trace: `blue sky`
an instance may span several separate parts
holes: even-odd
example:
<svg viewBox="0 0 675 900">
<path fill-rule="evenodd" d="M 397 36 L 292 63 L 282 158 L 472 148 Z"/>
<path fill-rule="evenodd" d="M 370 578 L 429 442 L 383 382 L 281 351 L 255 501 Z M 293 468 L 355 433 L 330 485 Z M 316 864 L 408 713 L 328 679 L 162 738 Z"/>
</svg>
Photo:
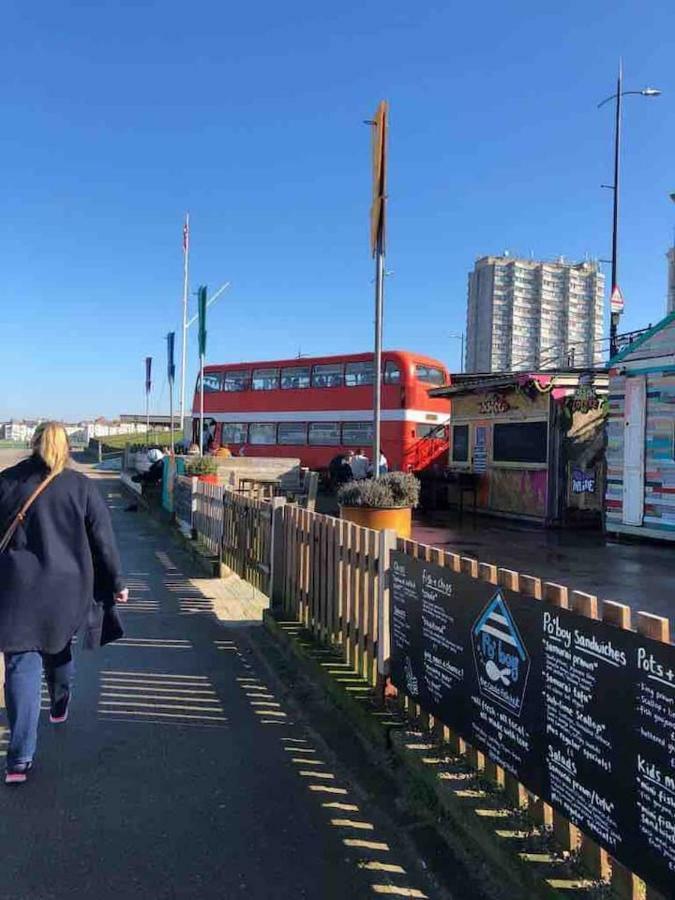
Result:
<svg viewBox="0 0 675 900">
<path fill-rule="evenodd" d="M 390 204 L 385 344 L 419 350 L 458 366 L 460 345 L 447 334 L 464 328 L 467 273 L 477 256 L 504 251 L 546 257 L 610 256 L 611 194 L 598 186 L 611 181 L 613 112 L 595 105 L 613 90 L 619 53 L 624 57 L 626 89 L 652 84 L 665 92 L 659 99 L 626 98 L 620 280 L 628 307 L 621 328 L 642 327 L 665 313 L 665 252 L 672 237 L 675 209 L 666 196 L 675 189 L 675 68 L 673 64 L 675 8 L 670 2 L 571 2 L 556 5 L 527 2 L 468 4 L 437 2 L 248 3 L 160 0 L 7 1 L 3 7 L 0 52 L 2 215 L 0 219 L 0 308 L 1 370 L 0 417 L 40 414 L 68 418 L 144 410 L 143 359 L 155 357 L 154 410 L 167 409 L 164 335 L 179 326 L 182 273 L 181 227 L 185 209 L 192 214 L 192 286 L 233 281 L 231 289 L 210 315 L 208 357 L 211 362 L 365 350 L 372 344 L 372 263 L 368 251 L 369 133 L 363 122 L 383 97 L 391 102 Z M 191 334 L 192 384 L 197 334 Z"/>
</svg>

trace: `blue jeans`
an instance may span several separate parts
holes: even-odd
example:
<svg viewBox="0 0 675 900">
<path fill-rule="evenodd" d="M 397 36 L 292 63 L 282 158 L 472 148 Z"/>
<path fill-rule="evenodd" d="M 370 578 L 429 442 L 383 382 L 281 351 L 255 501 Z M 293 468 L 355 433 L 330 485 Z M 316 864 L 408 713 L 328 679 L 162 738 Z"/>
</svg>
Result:
<svg viewBox="0 0 675 900">
<path fill-rule="evenodd" d="M 74 675 L 70 641 L 60 653 L 49 654 L 32 651 L 16 653 L 5 653 L 5 699 L 10 731 L 10 739 L 7 755 L 7 768 L 32 762 L 36 747 L 38 725 L 41 703 L 41 679 L 43 667 L 52 707 L 69 695 Z"/>
</svg>

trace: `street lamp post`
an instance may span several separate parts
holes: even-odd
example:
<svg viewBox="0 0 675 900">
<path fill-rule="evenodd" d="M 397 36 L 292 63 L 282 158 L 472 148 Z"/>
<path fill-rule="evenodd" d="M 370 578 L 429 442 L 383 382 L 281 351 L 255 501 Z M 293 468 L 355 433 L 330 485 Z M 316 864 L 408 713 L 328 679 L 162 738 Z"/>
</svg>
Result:
<svg viewBox="0 0 675 900">
<path fill-rule="evenodd" d="M 622 65 L 620 60 L 617 82 L 617 90 L 615 94 L 607 98 L 598 104 L 598 109 L 611 101 L 616 100 L 615 109 L 614 173 L 614 181 L 610 188 L 614 193 L 612 238 L 610 320 L 610 357 L 615 355 L 617 351 L 617 335 L 619 318 L 623 310 L 623 301 L 618 283 L 618 228 L 620 184 L 620 153 L 621 131 L 622 97 L 628 95 L 639 95 L 647 97 L 655 97 L 661 94 L 660 90 L 648 87 L 637 91 L 624 91 Z"/>
<path fill-rule="evenodd" d="M 461 341 L 460 373 L 464 373 L 464 356 L 465 336 L 464 332 L 451 332 L 448 336 L 452 339 L 457 339 Z"/>
</svg>

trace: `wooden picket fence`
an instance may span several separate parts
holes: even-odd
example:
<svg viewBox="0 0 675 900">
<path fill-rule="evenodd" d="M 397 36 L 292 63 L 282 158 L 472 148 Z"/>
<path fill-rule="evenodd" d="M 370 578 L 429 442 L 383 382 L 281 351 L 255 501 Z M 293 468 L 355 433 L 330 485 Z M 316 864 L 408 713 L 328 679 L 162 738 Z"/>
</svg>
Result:
<svg viewBox="0 0 675 900">
<path fill-rule="evenodd" d="M 230 569 L 264 593 L 268 593 L 271 568 L 272 505 L 264 501 L 245 498 L 229 490 L 224 490 L 222 497 L 222 562 Z"/>
<path fill-rule="evenodd" d="M 408 540 L 397 539 L 392 532 L 378 532 L 292 505 L 279 505 L 246 499 L 225 489 L 223 496 L 222 560 L 227 566 L 270 596 L 288 618 L 303 624 L 318 640 L 331 644 L 342 652 L 346 661 L 373 686 L 383 687 L 389 656 L 389 554 L 394 548 L 406 554 L 525 595 L 535 602 L 544 600 L 582 615 L 668 643 L 671 639 L 668 619 L 638 611 L 633 618 L 630 607 L 524 574 Z M 549 805 L 529 792 L 523 784 L 399 691 L 399 702 L 409 716 L 468 760 L 473 767 L 502 788 L 512 805 L 527 809 L 535 822 L 552 830 L 561 849 L 579 852 L 587 870 L 597 878 L 610 879 L 614 894 L 626 900 L 656 900 L 661 897 Z M 200 501 L 206 518 L 213 512 L 214 495 Z"/>
<path fill-rule="evenodd" d="M 286 614 L 305 625 L 319 640 L 329 642 L 341 648 L 347 662 L 374 685 L 377 681 L 380 579 L 380 533 L 348 522 L 295 507 L 288 506 L 283 509 L 281 603 Z"/>
<path fill-rule="evenodd" d="M 209 551 L 215 555 L 219 555 L 221 551 L 224 522 L 223 507 L 224 487 L 220 485 L 201 482 L 197 482 L 195 488 L 195 506 L 193 514 L 193 527 Z"/>
</svg>

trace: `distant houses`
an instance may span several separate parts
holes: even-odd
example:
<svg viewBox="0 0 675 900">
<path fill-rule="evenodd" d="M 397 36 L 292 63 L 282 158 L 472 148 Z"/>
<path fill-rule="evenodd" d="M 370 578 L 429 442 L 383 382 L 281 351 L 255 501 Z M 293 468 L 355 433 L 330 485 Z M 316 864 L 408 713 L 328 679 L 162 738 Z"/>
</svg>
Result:
<svg viewBox="0 0 675 900">
<path fill-rule="evenodd" d="M 102 417 L 92 421 L 87 420 L 76 423 L 64 423 L 64 427 L 71 441 L 76 444 L 86 444 L 92 439 L 113 435 L 124 434 L 144 433 L 146 429 L 145 424 L 121 422 L 117 420 L 107 420 Z M 0 440 L 15 443 L 30 443 L 37 427 L 45 419 L 40 418 L 33 420 L 10 420 L 0 424 Z"/>
</svg>

